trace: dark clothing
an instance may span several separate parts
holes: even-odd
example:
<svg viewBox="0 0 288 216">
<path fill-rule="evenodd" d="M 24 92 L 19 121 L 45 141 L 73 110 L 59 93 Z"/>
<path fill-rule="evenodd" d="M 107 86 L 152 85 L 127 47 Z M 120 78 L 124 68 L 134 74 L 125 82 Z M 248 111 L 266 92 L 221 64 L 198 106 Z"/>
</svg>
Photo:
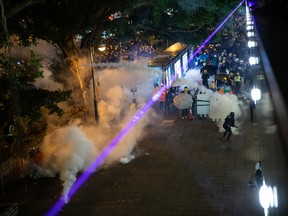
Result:
<svg viewBox="0 0 288 216">
<path fill-rule="evenodd" d="M 229 115 L 225 118 L 224 124 L 223 122 L 223 127 L 236 127 L 235 124 L 235 120 L 233 116 Z"/>
<path fill-rule="evenodd" d="M 210 76 L 217 74 L 216 73 L 216 72 L 215 68 L 211 65 L 206 65 L 200 69 L 200 73 L 203 74 L 204 74 L 204 70 L 207 70 L 207 74 Z"/>
<path fill-rule="evenodd" d="M 233 77 L 228 77 L 227 82 L 229 86 L 233 87 L 233 83 L 234 79 Z"/>
<path fill-rule="evenodd" d="M 223 127 L 225 130 L 224 134 L 223 135 L 222 139 L 224 139 L 227 133 L 228 133 L 227 141 L 229 141 L 230 137 L 231 137 L 232 133 L 231 127 L 236 127 L 235 125 L 235 121 L 234 116 L 228 115 L 225 119 L 224 124 L 223 122 Z"/>
<path fill-rule="evenodd" d="M 253 121 L 254 117 L 255 102 L 250 95 L 249 101 L 250 115 L 250 120 Z"/>
<path fill-rule="evenodd" d="M 189 108 L 184 108 L 186 109 L 181 109 L 181 112 L 182 118 L 187 118 L 189 113 Z"/>
<path fill-rule="evenodd" d="M 250 187 L 254 187 L 258 190 L 262 187 L 263 183 L 263 175 L 261 169 L 257 169 L 253 175 L 252 176 L 250 182 L 249 180 L 249 185 Z"/>
<path fill-rule="evenodd" d="M 209 89 L 208 80 L 210 77 L 208 73 L 203 73 L 201 77 L 202 79 L 202 83 L 205 87 Z"/>
<path fill-rule="evenodd" d="M 171 88 L 167 90 L 165 102 L 165 113 L 166 115 L 170 113 L 171 110 L 173 110 L 173 101 L 175 92 L 173 88 L 171 86 Z"/>
<path fill-rule="evenodd" d="M 263 176 L 262 171 L 258 169 L 255 173 L 255 180 L 257 184 L 258 189 L 260 189 L 263 184 Z"/>
</svg>

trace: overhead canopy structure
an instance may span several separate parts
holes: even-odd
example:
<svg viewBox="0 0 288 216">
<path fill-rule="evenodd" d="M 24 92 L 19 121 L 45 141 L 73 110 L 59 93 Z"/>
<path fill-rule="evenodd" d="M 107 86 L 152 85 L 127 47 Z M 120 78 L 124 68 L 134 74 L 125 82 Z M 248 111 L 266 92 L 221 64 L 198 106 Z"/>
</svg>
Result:
<svg viewBox="0 0 288 216">
<path fill-rule="evenodd" d="M 178 42 L 177 42 L 167 48 L 163 51 L 160 51 L 158 55 L 154 58 L 149 60 L 148 65 L 150 67 L 161 67 L 167 64 L 183 50 L 188 47 L 188 46 L 182 43 Z"/>
<path fill-rule="evenodd" d="M 188 46 L 182 43 L 178 42 L 176 43 L 175 43 L 167 48 L 167 49 L 164 50 L 164 53 L 174 57 L 175 56 L 181 51 L 187 47 Z"/>
</svg>

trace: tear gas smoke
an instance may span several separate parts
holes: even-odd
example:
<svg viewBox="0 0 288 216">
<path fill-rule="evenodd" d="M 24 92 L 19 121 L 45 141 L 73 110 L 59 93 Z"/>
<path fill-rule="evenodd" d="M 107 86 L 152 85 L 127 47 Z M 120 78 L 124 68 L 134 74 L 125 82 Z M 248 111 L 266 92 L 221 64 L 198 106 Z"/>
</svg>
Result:
<svg viewBox="0 0 288 216">
<path fill-rule="evenodd" d="M 53 116 L 46 115 L 48 125 L 47 134 L 44 139 L 40 149 L 43 154 L 43 162 L 41 167 L 39 167 L 37 175 L 50 177 L 58 174 L 63 184 L 63 189 L 62 194 L 68 203 L 69 191 L 76 180 L 79 172 L 84 171 L 113 139 L 125 126 L 135 114 L 147 101 L 151 99 L 153 88 L 153 82 L 161 76 L 162 70 L 147 67 L 148 63 L 146 59 L 142 59 L 132 62 L 121 62 L 117 64 L 112 64 L 102 65 L 104 69 L 99 69 L 99 66 L 95 71 L 95 76 L 100 85 L 97 90 L 97 97 L 100 120 L 98 125 L 89 124 L 89 121 L 94 123 L 93 108 L 93 99 L 92 84 L 90 79 L 87 92 L 88 110 L 88 117 L 85 122 L 80 119 L 75 119 L 71 120 L 69 115 L 65 115 L 60 119 Z M 127 163 L 135 157 L 132 153 L 136 145 L 145 135 L 145 127 L 149 124 L 153 124 L 162 120 L 160 118 L 151 107 L 143 117 L 115 147 L 102 164 L 100 168 L 105 168 L 117 162 Z M 211 101 L 211 107 L 215 107 L 212 117 L 222 119 L 226 117 L 231 111 L 235 112 L 237 118 L 241 117 L 242 105 L 234 95 L 222 95 L 216 93 L 212 95 L 217 99 Z M 201 79 L 199 70 L 189 70 L 186 74 L 185 79 L 190 89 L 197 89 L 201 91 L 211 91 L 206 89 L 200 85 Z M 86 67 L 88 60 L 83 58 L 79 60 L 79 64 L 81 79 L 86 80 L 91 72 L 90 67 Z M 59 84 L 53 82 L 49 77 L 48 69 L 44 78 L 38 85 L 53 89 Z M 136 107 L 131 109 L 131 104 L 134 97 L 131 90 L 136 88 L 135 96 L 137 101 Z M 68 104 L 62 102 L 61 107 L 66 111 L 70 109 Z M 220 132 L 222 127 L 217 120 L 217 122 Z M 77 102 L 82 99 L 74 98 Z M 49 82 L 49 86 L 44 84 Z"/>
<path fill-rule="evenodd" d="M 40 148 L 43 155 L 43 162 L 37 173 L 36 166 L 33 167 L 35 175 L 48 177 L 58 175 L 63 183 L 63 190 L 62 195 L 68 203 L 69 191 L 76 180 L 79 173 L 87 168 L 110 142 L 114 138 L 136 113 L 138 108 L 142 107 L 152 96 L 153 84 L 153 80 L 163 72 L 160 69 L 148 68 L 148 61 L 145 59 L 133 62 L 122 62 L 118 64 L 108 64 L 105 69 L 96 69 L 95 76 L 100 85 L 98 89 L 98 105 L 100 120 L 98 125 L 89 123 L 94 122 L 93 109 L 93 92 L 88 89 L 87 99 L 88 101 L 88 115 L 86 121 L 79 119 L 71 120 L 67 114 L 60 118 L 55 118 L 55 116 L 46 115 L 48 126 L 47 133 Z M 155 121 L 160 121 L 160 117 L 156 115 L 152 108 L 146 114 L 129 132 L 119 143 L 108 156 L 102 164 L 100 168 L 104 168 L 109 166 L 114 163 L 121 161 L 127 163 L 135 157 L 132 153 L 137 143 L 141 140 L 145 133 L 145 126 L 151 124 Z M 89 67 L 83 67 L 81 70 L 81 79 L 86 79 L 91 72 Z M 66 111 L 70 109 L 69 104 L 63 103 L 60 106 Z M 135 108 L 131 108 L 131 104 L 135 95 L 137 103 Z M 52 81 L 45 76 L 40 85 L 41 87 L 45 81 L 50 82 Z M 131 91 L 131 88 L 137 88 L 134 96 Z M 80 59 L 80 63 L 85 63 L 86 59 Z M 43 169 L 49 170 L 49 172 L 43 172 Z M 76 102 L 82 98 L 75 98 Z"/>
</svg>

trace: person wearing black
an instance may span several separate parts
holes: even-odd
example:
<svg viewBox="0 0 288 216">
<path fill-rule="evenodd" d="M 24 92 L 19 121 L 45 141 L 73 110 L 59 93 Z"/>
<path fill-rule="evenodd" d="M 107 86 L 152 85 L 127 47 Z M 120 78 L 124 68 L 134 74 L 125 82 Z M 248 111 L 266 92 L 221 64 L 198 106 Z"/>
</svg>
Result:
<svg viewBox="0 0 288 216">
<path fill-rule="evenodd" d="M 261 161 L 258 161 L 255 166 L 255 171 L 252 175 L 250 180 L 248 184 L 250 188 L 257 188 L 255 189 L 259 190 L 263 184 L 263 177 Z"/>
<path fill-rule="evenodd" d="M 208 79 L 211 77 L 209 75 L 207 71 L 208 70 L 204 70 L 204 71 L 201 77 L 202 79 L 202 85 L 204 85 L 208 90 L 209 88 Z"/>
<path fill-rule="evenodd" d="M 232 133 L 231 127 L 235 127 L 238 128 L 235 124 L 235 114 L 236 113 L 232 112 L 225 118 L 224 124 L 223 122 L 223 127 L 225 130 L 224 134 L 223 135 L 222 140 L 225 140 L 225 137 L 228 132 L 228 136 L 226 140 L 228 142 L 230 142 L 230 138 L 232 134 Z"/>
<path fill-rule="evenodd" d="M 173 111 L 173 101 L 175 93 L 175 89 L 172 87 L 170 87 L 167 91 L 166 95 L 165 104 L 165 113 L 166 115 L 170 114 L 170 111 Z"/>
<path fill-rule="evenodd" d="M 250 117 L 251 123 L 254 119 L 254 110 L 256 107 L 255 102 L 252 98 L 252 96 L 250 96 L 249 99 L 249 105 L 250 113 Z"/>
</svg>

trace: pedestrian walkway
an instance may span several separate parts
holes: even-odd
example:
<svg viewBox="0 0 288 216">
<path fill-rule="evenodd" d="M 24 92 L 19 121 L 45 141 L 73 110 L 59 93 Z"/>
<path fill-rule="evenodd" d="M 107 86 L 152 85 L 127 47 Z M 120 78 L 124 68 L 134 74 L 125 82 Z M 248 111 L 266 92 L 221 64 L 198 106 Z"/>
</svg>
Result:
<svg viewBox="0 0 288 216">
<path fill-rule="evenodd" d="M 86 215 L 185 215 L 259 215 L 263 212 L 258 202 L 256 190 L 248 187 L 248 182 L 254 169 L 255 161 L 252 159 L 255 147 L 248 145 L 250 137 L 244 134 L 232 137 L 232 143 L 222 142 L 221 136 L 215 123 L 209 119 L 182 120 L 178 114 L 164 118 L 160 125 L 147 128 L 147 137 L 136 147 L 137 159 L 126 165 L 117 165 L 110 169 L 102 170 L 94 175 L 85 186 L 65 208 L 62 215 L 79 215 L 82 211 Z M 249 159 L 246 154 L 251 151 Z"/>
<path fill-rule="evenodd" d="M 159 124 L 150 126 L 146 128 L 147 135 L 135 149 L 136 158 L 127 164 L 116 164 L 108 168 L 96 171 L 64 208 L 60 211 L 59 215 L 79 216 L 77 215 L 124 216 L 157 216 L 161 215 L 166 216 L 209 216 L 264 215 L 263 210 L 259 203 L 257 189 L 248 187 L 248 182 L 254 170 L 255 163 L 269 152 L 264 152 L 262 144 L 264 137 L 260 137 L 257 133 L 257 124 L 253 124 L 248 119 L 244 120 L 241 126 L 239 135 L 231 135 L 232 142 L 228 143 L 220 139 L 222 135 L 215 122 L 208 118 L 197 118 L 191 121 L 187 119 L 183 120 L 178 112 L 167 116 L 163 116 Z M 0 202 L 18 200 L 20 215 L 43 215 L 54 204 L 61 192 L 60 180 L 55 179 L 36 179 L 32 181 L 28 181 L 25 188 L 24 184 L 14 193 L 2 198 Z M 281 181 L 283 186 L 287 175 Z M 269 167 L 264 162 L 264 167 Z"/>
</svg>

